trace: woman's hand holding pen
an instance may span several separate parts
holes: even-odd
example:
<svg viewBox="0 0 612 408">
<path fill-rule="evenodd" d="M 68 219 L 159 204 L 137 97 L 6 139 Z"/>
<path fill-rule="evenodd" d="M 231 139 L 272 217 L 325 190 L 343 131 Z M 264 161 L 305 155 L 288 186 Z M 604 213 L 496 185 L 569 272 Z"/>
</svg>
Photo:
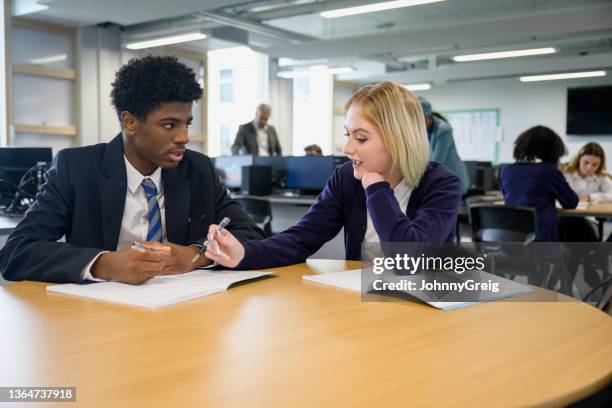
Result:
<svg viewBox="0 0 612 408">
<path fill-rule="evenodd" d="M 244 247 L 228 230 L 224 229 L 220 231 L 217 230 L 217 225 L 212 224 L 209 228 L 209 236 L 211 236 L 211 242 L 206 251 L 205 256 L 210 259 L 225 267 L 234 268 L 241 262 L 245 255 Z"/>
</svg>

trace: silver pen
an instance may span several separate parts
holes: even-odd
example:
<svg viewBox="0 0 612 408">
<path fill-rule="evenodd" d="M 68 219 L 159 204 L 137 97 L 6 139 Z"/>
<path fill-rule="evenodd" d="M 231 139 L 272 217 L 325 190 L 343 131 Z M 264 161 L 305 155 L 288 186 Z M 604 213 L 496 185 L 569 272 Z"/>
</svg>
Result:
<svg viewBox="0 0 612 408">
<path fill-rule="evenodd" d="M 206 250 L 207 248 L 210 244 L 212 242 L 213 236 L 209 233 L 206 240 L 202 245 L 197 254 L 193 257 L 192 262 L 192 263 L 196 261 Z M 218 225 L 216 229 L 214 234 L 217 234 L 222 230 L 228 225 L 230 221 L 230 217 L 224 217 Z"/>
</svg>

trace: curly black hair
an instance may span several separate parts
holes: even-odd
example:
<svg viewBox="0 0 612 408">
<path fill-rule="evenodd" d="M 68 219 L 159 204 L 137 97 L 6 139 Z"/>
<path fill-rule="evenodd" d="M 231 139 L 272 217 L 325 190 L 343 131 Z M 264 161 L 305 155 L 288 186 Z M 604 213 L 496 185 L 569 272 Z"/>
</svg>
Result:
<svg viewBox="0 0 612 408">
<path fill-rule="evenodd" d="M 513 154 L 515 159 L 519 161 L 524 161 L 533 162 L 536 158 L 546 162 L 556 164 L 559 160 L 566 152 L 565 146 L 560 136 L 550 128 L 544 126 L 538 125 L 527 130 L 520 134 L 516 140 Z"/>
<path fill-rule="evenodd" d="M 114 106 L 119 116 L 125 111 L 129 112 L 143 122 L 149 114 L 163 103 L 174 102 L 192 102 L 201 98 L 203 90 L 196 80 L 194 70 L 179 62 L 177 58 L 172 56 L 147 56 L 139 58 L 134 58 L 120 68 L 115 75 L 115 80 L 112 84 L 113 88 L 110 95 Z"/>
</svg>

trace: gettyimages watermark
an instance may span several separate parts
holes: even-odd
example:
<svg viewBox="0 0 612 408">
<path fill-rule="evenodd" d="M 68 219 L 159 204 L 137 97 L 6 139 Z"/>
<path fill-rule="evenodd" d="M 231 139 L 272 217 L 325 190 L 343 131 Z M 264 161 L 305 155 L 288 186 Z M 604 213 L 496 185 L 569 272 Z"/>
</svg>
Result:
<svg viewBox="0 0 612 408">
<path fill-rule="evenodd" d="M 379 301 L 400 300 L 429 302 L 482 302 L 512 300 L 531 301 L 573 301 L 577 299 L 596 302 L 606 290 L 606 282 L 612 275 L 612 244 L 605 243 L 491 243 L 447 243 L 443 244 L 399 243 L 367 244 L 361 251 L 369 256 L 361 272 L 362 301 Z"/>
</svg>

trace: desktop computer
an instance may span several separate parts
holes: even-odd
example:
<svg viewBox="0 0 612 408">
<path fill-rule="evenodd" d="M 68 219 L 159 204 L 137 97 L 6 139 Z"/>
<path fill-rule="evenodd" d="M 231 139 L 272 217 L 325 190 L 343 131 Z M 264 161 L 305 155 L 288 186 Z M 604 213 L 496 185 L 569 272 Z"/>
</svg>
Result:
<svg viewBox="0 0 612 408">
<path fill-rule="evenodd" d="M 254 164 L 254 156 L 250 155 L 244 155 L 242 156 L 220 156 L 215 158 L 214 165 L 223 180 L 226 187 L 233 191 L 239 191 L 242 187 L 242 166 L 250 166 Z"/>
<path fill-rule="evenodd" d="M 52 160 L 52 148 L 14 147 L 2 147 L 0 150 L 0 206 L 7 207 L 9 212 L 23 213 L 33 201 L 42 184 L 45 182 L 46 172 L 48 165 Z"/>
<path fill-rule="evenodd" d="M 317 194 L 322 191 L 335 168 L 348 160 L 346 157 L 334 156 L 305 156 L 301 157 L 287 157 L 287 182 L 286 187 L 290 189 L 296 189 L 305 194 Z"/>
</svg>

